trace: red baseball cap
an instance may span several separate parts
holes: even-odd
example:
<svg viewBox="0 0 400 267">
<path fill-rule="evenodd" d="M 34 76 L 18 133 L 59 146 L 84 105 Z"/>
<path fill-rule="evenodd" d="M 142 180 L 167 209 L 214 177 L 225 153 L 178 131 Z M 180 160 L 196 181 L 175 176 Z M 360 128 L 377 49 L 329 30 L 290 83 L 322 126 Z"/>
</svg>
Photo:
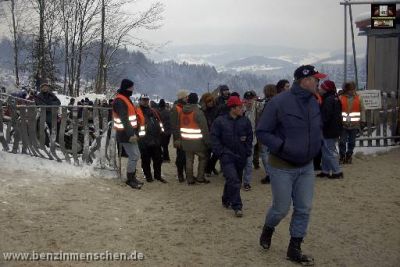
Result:
<svg viewBox="0 0 400 267">
<path fill-rule="evenodd" d="M 229 107 L 241 106 L 243 103 L 240 99 L 239 97 L 235 96 L 231 96 L 228 98 L 227 105 Z"/>
<path fill-rule="evenodd" d="M 334 82 L 330 80 L 326 80 L 319 86 L 326 91 L 336 91 L 336 86 Z"/>
</svg>

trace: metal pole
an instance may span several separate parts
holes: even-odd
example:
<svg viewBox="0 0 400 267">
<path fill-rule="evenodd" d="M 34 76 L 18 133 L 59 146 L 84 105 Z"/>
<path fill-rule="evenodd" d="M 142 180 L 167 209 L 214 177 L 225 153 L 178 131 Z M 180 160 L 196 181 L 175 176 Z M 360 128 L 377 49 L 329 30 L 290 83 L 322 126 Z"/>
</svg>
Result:
<svg viewBox="0 0 400 267">
<path fill-rule="evenodd" d="M 356 59 L 356 54 L 354 38 L 353 18 L 352 15 L 352 7 L 353 6 L 349 5 L 349 13 L 350 17 L 352 42 L 353 58 L 354 65 L 355 77 L 356 88 L 358 89 L 359 88 L 358 79 L 358 71 Z"/>
<path fill-rule="evenodd" d="M 347 79 L 347 5 L 344 5 L 344 68 L 343 83 L 345 83 Z"/>
</svg>

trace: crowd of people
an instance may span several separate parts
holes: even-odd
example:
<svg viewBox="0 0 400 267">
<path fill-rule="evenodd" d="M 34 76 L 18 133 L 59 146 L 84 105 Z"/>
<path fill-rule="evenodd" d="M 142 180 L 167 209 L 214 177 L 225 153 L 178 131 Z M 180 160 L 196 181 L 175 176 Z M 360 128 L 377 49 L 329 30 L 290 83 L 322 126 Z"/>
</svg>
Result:
<svg viewBox="0 0 400 267">
<path fill-rule="evenodd" d="M 130 99 L 134 89 L 134 82 L 124 78 L 113 102 L 113 120 L 120 153 L 128 155 L 127 185 L 138 190 L 144 185 L 136 176 L 136 166 L 140 156 L 142 161 L 142 168 L 147 182 L 158 181 L 167 182 L 161 175 L 162 164 L 170 161 L 168 146 L 171 136 L 176 153 L 177 178 L 180 183 L 185 182 L 189 185 L 209 183 L 208 177 L 219 174 L 216 165 L 219 160 L 225 183 L 221 200 L 223 207 L 233 210 L 236 217 L 243 217 L 243 206 L 240 190 L 251 191 L 253 168 L 259 168 L 261 159 L 266 175 L 260 181 L 265 184 L 270 184 L 273 198 L 271 206 L 267 212 L 263 229 L 260 238 L 260 245 L 265 249 L 269 249 L 275 228 L 287 214 L 292 203 L 294 208 L 290 228 L 291 239 L 287 251 L 288 259 L 301 264 L 313 264 L 313 258 L 302 253 L 301 246 L 307 230 L 312 203 L 315 177 L 326 177 L 332 179 L 339 179 L 344 177 L 340 164 L 351 164 L 356 135 L 364 120 L 364 109 L 354 82 L 346 82 L 339 94 L 334 82 L 327 79 L 327 75 L 319 72 L 312 65 L 303 65 L 294 71 L 294 80 L 292 86 L 288 80 L 281 80 L 276 84 L 267 84 L 264 88 L 262 97 L 258 97 L 255 91 L 246 91 L 242 97 L 236 92 L 230 92 L 228 85 L 219 85 L 217 98 L 211 93 L 204 93 L 200 98 L 196 93 L 185 90 L 180 90 L 172 107 L 168 107 L 163 99 L 158 103 L 150 103 L 148 95 L 141 95 L 137 107 Z M 197 155 L 198 161 L 197 175 L 194 175 L 194 160 Z M 339 140 L 339 154 L 335 147 Z M 315 169 L 321 169 L 320 173 L 315 175 Z M 153 176 L 151 170 L 151 162 L 153 162 Z"/>
<path fill-rule="evenodd" d="M 262 248 L 269 249 L 275 228 L 286 215 L 293 202 L 293 212 L 290 227 L 290 240 L 287 252 L 288 259 L 301 264 L 313 264 L 313 258 L 302 253 L 301 244 L 307 232 L 313 197 L 315 177 L 334 179 L 344 178 L 341 164 L 351 164 L 357 132 L 365 125 L 364 107 L 354 82 L 346 82 L 338 93 L 335 83 L 327 78 L 327 74 L 319 73 L 312 65 L 303 65 L 295 70 L 292 84 L 287 80 L 281 80 L 276 84 L 267 84 L 263 89 L 263 96 L 258 96 L 254 90 L 246 91 L 242 97 L 236 92 L 231 92 L 227 85 L 221 85 L 217 88 L 218 96 L 211 93 L 205 93 L 200 97 L 195 93 L 183 89 L 177 92 L 177 97 L 172 106 L 163 99 L 158 102 L 150 101 L 148 94 L 142 94 L 136 104 L 131 99 L 134 89 L 134 82 L 128 79 L 122 81 L 114 99 L 94 102 L 86 98 L 76 103 L 74 98 L 70 98 L 69 109 L 75 106 L 95 106 L 111 107 L 109 117 L 115 130 L 119 156 L 128 158 L 126 178 L 126 184 L 134 189 L 141 189 L 144 183 L 137 178 L 137 164 L 140 159 L 146 182 L 158 181 L 167 184 L 167 179 L 162 174 L 162 165 L 171 161 L 169 147 L 171 137 L 176 153 L 175 163 L 178 181 L 190 185 L 210 183 L 209 177 L 222 173 L 225 179 L 221 202 L 224 207 L 232 210 L 236 217 L 243 217 L 243 205 L 241 197 L 241 190 L 250 191 L 253 183 L 253 169 L 260 169 L 260 158 L 266 174 L 260 180 L 262 184 L 271 184 L 272 196 L 272 203 L 267 212 L 262 232 L 259 241 Z M 48 84 L 41 84 L 39 93 L 31 91 L 17 97 L 33 101 L 38 105 L 59 106 L 61 101 L 52 93 Z M 50 107 L 46 112 L 46 122 L 51 130 L 52 116 Z M 196 156 L 198 161 L 196 175 L 194 169 Z M 78 117 L 82 118 L 82 107 L 78 111 Z M 314 170 L 321 170 L 316 176 Z M 219 160 L 221 168 L 216 168 Z M 335 149 L 338 143 L 340 152 Z"/>
</svg>

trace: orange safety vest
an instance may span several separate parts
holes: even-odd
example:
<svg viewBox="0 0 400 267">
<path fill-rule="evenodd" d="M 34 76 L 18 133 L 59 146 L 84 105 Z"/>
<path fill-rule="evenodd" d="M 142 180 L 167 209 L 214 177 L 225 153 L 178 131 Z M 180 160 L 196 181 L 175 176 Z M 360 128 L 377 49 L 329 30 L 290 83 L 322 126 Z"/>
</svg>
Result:
<svg viewBox="0 0 400 267">
<path fill-rule="evenodd" d="M 180 134 L 182 139 L 185 140 L 198 140 L 203 138 L 203 136 L 200 128 L 198 124 L 195 119 L 195 112 L 193 111 L 189 113 L 185 113 L 182 111 L 182 107 L 176 106 L 177 108 L 179 120 Z"/>
<path fill-rule="evenodd" d="M 360 99 L 359 95 L 355 95 L 352 104 L 352 105 L 349 109 L 348 102 L 348 97 L 345 95 L 341 95 L 340 98 L 341 103 L 342 107 L 342 112 L 343 122 L 354 122 L 356 123 L 360 121 L 361 117 L 361 110 Z"/>
<path fill-rule="evenodd" d="M 136 108 L 130 100 L 125 96 L 121 94 L 117 94 L 117 95 L 114 100 L 119 99 L 123 101 L 124 102 L 128 109 L 128 119 L 130 123 L 133 128 L 137 129 L 139 124 L 139 136 L 144 136 L 145 134 L 145 119 L 143 114 L 141 110 Z M 119 131 L 123 131 L 124 129 L 124 125 L 123 125 L 118 113 L 116 113 L 113 109 L 112 113 L 113 117 L 113 125 L 115 130 Z"/>
</svg>

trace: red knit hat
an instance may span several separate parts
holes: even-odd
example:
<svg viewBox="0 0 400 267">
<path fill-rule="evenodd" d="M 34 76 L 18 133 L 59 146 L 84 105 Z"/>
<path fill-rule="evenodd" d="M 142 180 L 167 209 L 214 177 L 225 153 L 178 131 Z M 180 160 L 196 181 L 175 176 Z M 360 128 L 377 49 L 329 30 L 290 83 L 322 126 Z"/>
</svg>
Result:
<svg viewBox="0 0 400 267">
<path fill-rule="evenodd" d="M 334 82 L 330 80 L 326 80 L 320 85 L 321 89 L 322 89 L 326 91 L 336 91 L 336 86 Z"/>
<path fill-rule="evenodd" d="M 235 96 L 230 96 L 227 102 L 227 106 L 230 107 L 241 106 L 243 103 L 240 99 L 239 97 Z"/>
</svg>

